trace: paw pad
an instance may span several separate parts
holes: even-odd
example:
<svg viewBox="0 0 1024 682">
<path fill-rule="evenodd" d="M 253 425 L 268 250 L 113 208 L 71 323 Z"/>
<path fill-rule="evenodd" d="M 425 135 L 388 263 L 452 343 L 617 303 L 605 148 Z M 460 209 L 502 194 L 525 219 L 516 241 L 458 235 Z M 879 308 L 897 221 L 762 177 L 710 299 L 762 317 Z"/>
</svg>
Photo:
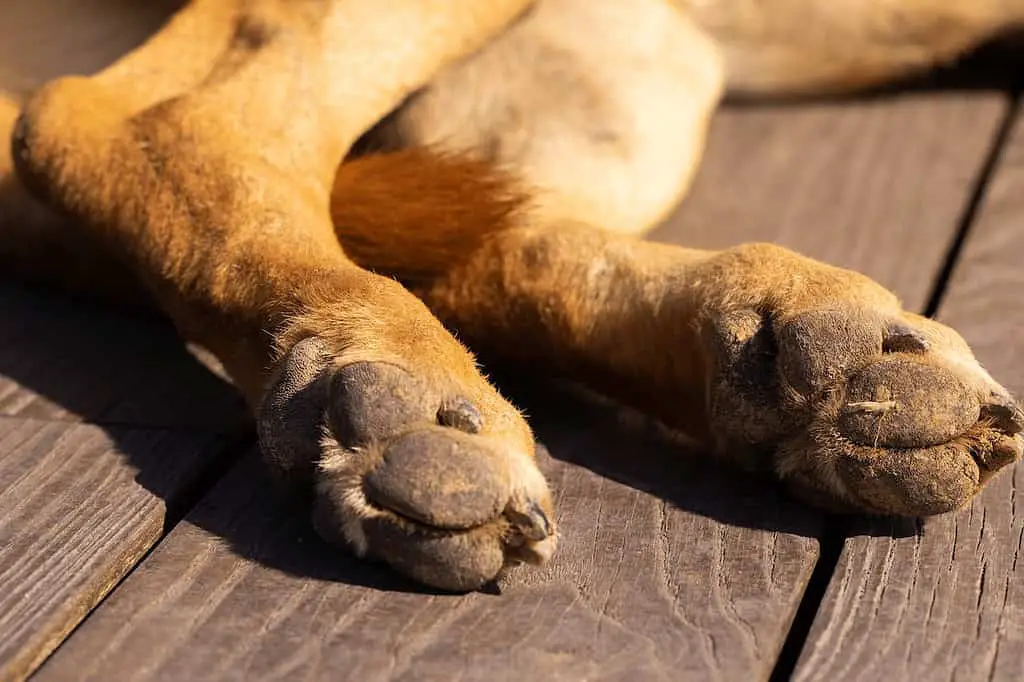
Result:
<svg viewBox="0 0 1024 682">
<path fill-rule="evenodd" d="M 323 341 L 308 339 L 295 344 L 269 388 L 260 413 L 260 434 L 266 457 L 278 476 L 313 490 L 313 522 L 319 534 L 329 541 L 347 546 L 360 554 L 381 559 L 409 576 L 436 587 L 460 591 L 476 588 L 493 578 L 506 565 L 522 561 L 541 564 L 553 552 L 556 543 L 555 528 L 550 519 L 551 496 L 533 458 L 530 435 L 518 412 L 499 398 L 483 403 L 507 431 L 486 432 L 487 421 L 481 408 L 463 396 L 481 388 L 457 384 L 445 374 L 415 373 L 393 363 L 362 361 L 336 366 Z"/>
<path fill-rule="evenodd" d="M 847 384 L 846 403 L 839 416 L 838 425 L 840 433 L 855 443 L 875 447 L 900 448 L 919 448 L 940 445 L 963 433 L 979 419 L 979 406 L 971 390 L 947 369 L 902 358 L 891 360 L 881 360 L 856 373 Z"/>
<path fill-rule="evenodd" d="M 951 511 L 965 503 L 1002 467 L 1020 458 L 1024 441 L 1024 412 L 977 364 L 963 340 L 950 329 L 928 319 L 852 305 L 788 314 L 783 311 L 724 312 L 711 327 L 709 354 L 715 361 L 709 387 L 710 418 L 718 444 L 753 451 L 755 465 L 767 461 L 803 497 L 827 507 L 906 515 L 929 515 Z"/>
<path fill-rule="evenodd" d="M 372 501 L 419 522 L 438 528 L 463 529 L 480 525 L 497 517 L 502 512 L 510 493 L 505 467 L 497 466 L 493 455 L 469 440 L 455 437 L 448 429 L 415 430 L 387 446 L 380 463 L 364 479 L 364 491 Z"/>
</svg>

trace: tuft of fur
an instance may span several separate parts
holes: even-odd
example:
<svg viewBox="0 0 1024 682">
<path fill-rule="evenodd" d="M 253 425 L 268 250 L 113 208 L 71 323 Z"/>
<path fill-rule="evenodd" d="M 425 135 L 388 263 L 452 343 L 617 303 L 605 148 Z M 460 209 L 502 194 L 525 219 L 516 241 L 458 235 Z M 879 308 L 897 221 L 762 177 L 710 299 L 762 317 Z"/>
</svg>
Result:
<svg viewBox="0 0 1024 682">
<path fill-rule="evenodd" d="M 337 173 L 331 198 L 331 215 L 339 240 L 348 256 L 362 267 L 409 282 L 421 281 L 441 275 L 473 253 L 487 236 L 515 225 L 528 204 L 528 195 L 513 177 L 492 164 L 468 156 L 441 152 L 425 148 L 409 148 L 401 151 L 364 156 L 342 164 Z"/>
</svg>

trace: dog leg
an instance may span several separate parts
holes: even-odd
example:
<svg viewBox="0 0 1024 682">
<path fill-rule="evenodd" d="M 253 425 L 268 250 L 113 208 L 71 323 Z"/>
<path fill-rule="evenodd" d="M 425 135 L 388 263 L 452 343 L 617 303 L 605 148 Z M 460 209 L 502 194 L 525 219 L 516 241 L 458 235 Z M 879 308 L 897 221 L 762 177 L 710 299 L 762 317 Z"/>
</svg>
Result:
<svg viewBox="0 0 1024 682">
<path fill-rule="evenodd" d="M 771 471 L 807 500 L 830 508 L 917 516 L 947 512 L 966 503 L 1001 468 L 1021 457 L 1024 413 L 976 361 L 964 341 L 950 328 L 902 310 L 894 295 L 862 275 L 823 264 L 771 245 L 749 244 L 716 253 L 639 241 L 585 226 L 536 224 L 527 208 L 506 212 L 503 229 L 492 229 L 502 221 L 479 222 L 475 235 L 447 234 L 447 243 L 464 245 L 460 253 L 450 246 L 447 261 L 432 273 L 422 270 L 428 260 L 413 256 L 404 266 L 396 258 L 432 249 L 411 229 L 404 234 L 404 249 L 390 248 L 384 261 L 367 244 L 373 240 L 373 226 L 338 208 L 339 237 L 358 261 L 404 278 L 430 308 L 473 347 L 553 374 L 578 380 L 639 408 L 702 441 L 721 456 L 747 468 Z M 499 202 L 509 200 L 497 184 L 490 190 Z M 402 236 L 389 232 L 391 244 Z"/>
<path fill-rule="evenodd" d="M 1014 0 L 673 0 L 719 43 L 725 58 L 729 90 L 739 93 L 775 95 L 842 92 L 872 86 L 949 62 L 999 33 L 1024 24 L 1024 1 Z"/>
<path fill-rule="evenodd" d="M 68 18 L 49 15 L 44 9 L 19 7 L 17 2 L 0 12 L 4 42 L 9 51 L 3 55 L 3 87 L 12 90 L 36 87 L 47 74 L 114 62 L 106 77 L 121 76 L 138 100 L 136 109 L 177 95 L 201 81 L 229 41 L 234 4 L 215 0 L 193 0 L 143 51 L 120 63 L 114 59 L 134 44 L 147 39 L 167 12 L 151 5 L 130 8 L 96 5 L 83 17 L 72 17 L 75 33 L 66 36 L 59 31 L 68 27 Z M 53 286 L 70 293 L 133 306 L 151 305 L 131 270 L 84 232 L 68 225 L 66 218 L 33 197 L 16 177 L 8 143 L 0 147 L 0 264 L 5 276 L 35 284 Z M 21 103 L 0 91 L 0 140 L 10 140 Z M 63 8 L 65 14 L 78 6 Z"/>
<path fill-rule="evenodd" d="M 314 524 L 322 536 L 386 561 L 420 581 L 443 588 L 468 590 L 492 578 L 508 561 L 543 561 L 555 547 L 551 494 L 535 465 L 533 440 L 524 419 L 480 375 L 471 356 L 414 297 L 394 281 L 355 267 L 339 247 L 328 210 L 334 170 L 354 139 L 441 66 L 475 48 L 524 9 L 521 1 L 395 0 L 383 13 L 375 0 L 288 2 L 255 0 L 230 25 L 232 42 L 199 87 L 159 104 L 131 90 L 161 37 L 116 68 L 92 79 L 68 78 L 46 85 L 26 105 L 15 139 L 17 168 L 29 187 L 77 219 L 83 230 L 121 256 L 186 336 L 213 350 L 256 409 L 264 454 L 277 479 L 311 501 Z M 392 197 L 376 211 L 387 213 Z M 183 36 L 174 48 L 188 48 Z"/>
<path fill-rule="evenodd" d="M 8 144 L 0 146 L 0 268 L 5 279 L 57 288 L 62 291 L 88 295 L 105 301 L 131 305 L 141 304 L 144 299 L 134 278 L 124 266 L 89 240 L 87 236 L 68 227 L 64 218 L 31 195 L 14 175 Z M 0 139 L 9 141 L 20 107 L 15 101 L 0 94 Z"/>
<path fill-rule="evenodd" d="M 715 254 L 634 242 L 562 220 L 541 201 L 540 210 L 506 221 L 505 229 L 469 222 L 464 235 L 448 234 L 445 248 L 423 244 L 418 234 L 390 235 L 389 259 L 381 259 L 372 230 L 338 215 L 339 237 L 357 260 L 408 280 L 434 311 L 473 346 L 584 381 L 664 419 L 747 466 L 773 470 L 804 496 L 826 506 L 911 515 L 937 514 L 964 504 L 1002 467 L 1020 457 L 1024 417 L 1006 391 L 980 367 L 961 338 L 946 327 L 903 311 L 891 293 L 858 274 L 829 267 L 770 245 L 747 245 Z M 790 92 L 861 87 L 951 58 L 1020 18 L 1020 0 L 969 2 L 878 0 L 860 2 L 715 0 L 680 4 L 725 50 L 731 87 L 753 91 Z M 509 99 L 486 78 L 486 51 L 450 71 L 479 74 L 446 94 L 425 91 L 422 102 L 436 98 L 449 104 L 411 118 L 416 99 L 389 124 L 418 140 L 418 120 L 443 131 L 442 115 L 453 111 L 452 135 L 467 134 L 487 154 L 489 137 L 473 130 L 490 107 L 527 111 L 530 92 L 544 92 L 543 73 Z M 571 153 L 551 164 L 549 187 L 523 163 L 507 164 L 557 197 L 574 192 L 577 177 Z M 603 226 L 604 197 L 567 215 Z M 571 0 L 544 0 L 532 20 L 546 8 L 572 6 Z M 520 119 L 506 117 L 502 134 L 514 136 Z M 627 188 L 646 176 L 640 167 L 623 183 Z M 396 262 L 405 252 L 418 254 L 415 263 Z M 464 98 L 470 115 L 459 117 L 459 98 Z M 609 211 L 611 227 L 620 227 L 619 213 Z M 428 265 L 419 253 L 444 255 Z M 556 32 L 549 44 L 560 45 L 564 35 Z M 531 138 L 530 145 L 544 146 L 548 140 Z"/>
</svg>

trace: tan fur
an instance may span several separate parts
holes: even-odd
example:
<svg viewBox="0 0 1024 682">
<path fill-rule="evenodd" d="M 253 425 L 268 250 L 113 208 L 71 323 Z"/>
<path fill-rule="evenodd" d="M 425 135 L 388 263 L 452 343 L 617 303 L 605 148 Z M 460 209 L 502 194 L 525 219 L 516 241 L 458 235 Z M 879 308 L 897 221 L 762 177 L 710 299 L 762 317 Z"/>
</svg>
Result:
<svg viewBox="0 0 1024 682">
<path fill-rule="evenodd" d="M 1019 0 L 835 0 L 826 3 L 816 0 L 675 0 L 721 47 L 729 75 L 729 87 L 737 93 L 782 95 L 802 93 L 842 92 L 874 85 L 954 60 L 979 43 L 1024 22 L 1024 3 Z"/>
<path fill-rule="evenodd" d="M 551 495 L 534 462 L 530 427 L 478 371 L 465 344 L 591 385 L 703 440 L 720 456 L 772 472 L 818 504 L 887 513 L 934 514 L 961 506 L 1001 467 L 1019 457 L 1024 414 L 980 366 L 954 331 L 902 311 L 894 296 L 868 279 L 765 244 L 708 252 L 642 242 L 623 235 L 646 230 L 682 196 L 700 157 L 705 126 L 725 84 L 755 92 L 849 89 L 947 59 L 1020 18 L 1010 0 L 901 1 L 751 0 L 489 0 L 485 3 L 437 0 L 193 0 L 148 42 L 93 77 L 40 82 L 58 70 L 23 58 L 0 61 L 7 90 L 42 85 L 26 101 L 17 127 L 13 100 L 0 101 L 0 124 L 13 129 L 13 159 L 0 154 L 0 259 L 33 258 L 28 275 L 119 298 L 153 300 L 187 337 L 214 351 L 254 409 L 267 464 L 278 479 L 307 499 L 320 535 L 385 560 L 418 580 L 455 590 L 477 587 L 510 563 L 544 561 L 557 543 Z M 98 10 L 83 27 L 109 33 L 115 22 Z M 135 23 L 140 40 L 150 22 Z"/>
</svg>

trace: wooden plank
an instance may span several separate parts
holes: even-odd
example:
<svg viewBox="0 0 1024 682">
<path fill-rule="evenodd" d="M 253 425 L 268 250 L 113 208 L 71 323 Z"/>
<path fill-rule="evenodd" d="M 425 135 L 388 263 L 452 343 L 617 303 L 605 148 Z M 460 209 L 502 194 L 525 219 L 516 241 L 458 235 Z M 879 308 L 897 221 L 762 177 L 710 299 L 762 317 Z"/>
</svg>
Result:
<svg viewBox="0 0 1024 682">
<path fill-rule="evenodd" d="M 1024 562 L 1019 562 L 1024 548 L 1024 504 L 1017 504 L 1018 489 L 1024 489 L 1024 466 L 1002 473 L 970 507 L 959 513 L 926 521 L 922 532 L 896 533 L 885 523 L 862 523 L 845 545 L 840 562 L 800 660 L 796 680 L 869 680 L 886 679 L 1019 681 L 1024 670 Z M 1024 321 L 1022 254 L 1019 246 L 1024 214 L 1024 120 L 1018 119 L 950 282 L 938 317 L 963 333 L 987 368 L 1018 395 L 1024 395 L 1024 369 L 1018 353 Z"/>
<path fill-rule="evenodd" d="M 717 671 L 729 679 L 765 678 L 814 558 L 816 524 L 776 490 L 752 480 L 723 484 L 719 470 L 683 470 L 674 464 L 685 453 L 661 438 L 615 426 L 615 414 L 598 411 L 570 413 L 549 447 L 566 461 L 542 460 L 558 494 L 559 521 L 565 536 L 554 563 L 540 571 L 517 570 L 500 582 L 500 595 L 443 596 L 423 593 L 384 570 L 335 554 L 308 533 L 305 523 L 275 507 L 255 461 L 239 468 L 200 505 L 38 672 L 39 680 L 176 679 L 336 679 L 342 670 L 349 679 L 512 679 L 584 679 L 588 678 L 666 680 Z M 594 451 L 605 454 L 605 479 L 569 460 L 586 458 L 592 468 Z M 625 448 L 635 460 L 629 472 L 613 468 Z"/>
<path fill-rule="evenodd" d="M 790 502 L 771 484 L 696 465 L 697 455 L 654 434 L 649 424 L 622 424 L 621 412 L 568 398 L 530 396 L 524 405 L 554 458 L 542 462 L 558 494 L 559 522 L 565 537 L 553 563 L 541 571 L 517 571 L 501 582 L 499 595 L 441 596 L 421 593 L 383 569 L 367 567 L 328 550 L 274 502 L 254 463 L 240 468 L 201 504 L 38 672 L 40 680 L 318 678 L 388 679 L 519 678 L 534 679 L 767 679 L 817 555 L 820 515 Z M 714 131 L 706 168 L 686 209 L 658 237 L 711 247 L 755 238 L 786 242 L 814 255 L 868 271 L 899 290 L 914 307 L 923 304 L 1003 108 L 999 99 L 984 94 L 937 97 L 928 94 L 857 105 L 727 112 Z M 915 250 L 915 259 L 904 262 L 885 251 L 910 243 L 903 223 L 919 226 L 936 243 Z M 736 198 L 737 177 L 721 170 L 736 164 L 746 194 Z M 940 208 L 924 198 L 931 193 L 942 194 Z M 722 212 L 734 202 L 746 211 Z"/>
<path fill-rule="evenodd" d="M 866 100 L 812 105 L 726 108 L 710 126 L 709 151 L 695 181 L 693 196 L 654 235 L 654 239 L 680 242 L 699 248 L 722 248 L 753 239 L 772 241 L 825 261 L 861 271 L 897 292 L 910 310 L 924 308 L 935 273 L 945 255 L 988 148 L 1008 105 L 999 93 L 914 92 Z M 914 265 L 909 267 L 906 254 L 913 253 Z"/>
<path fill-rule="evenodd" d="M 98 423 L 140 426 L 190 426 L 235 430 L 248 423 L 245 408 L 233 388 L 190 354 L 167 322 L 155 319 L 143 319 L 79 301 L 72 301 L 4 285 L 0 289 L 0 399 L 0 414 L 38 419 L 84 420 Z"/>
<path fill-rule="evenodd" d="M 33 670 L 163 534 L 167 507 L 181 501 L 182 494 L 195 484 L 225 443 L 218 437 L 154 431 L 115 429 L 106 432 L 95 426 L 0 417 L 0 680 L 22 679 Z"/>
</svg>

